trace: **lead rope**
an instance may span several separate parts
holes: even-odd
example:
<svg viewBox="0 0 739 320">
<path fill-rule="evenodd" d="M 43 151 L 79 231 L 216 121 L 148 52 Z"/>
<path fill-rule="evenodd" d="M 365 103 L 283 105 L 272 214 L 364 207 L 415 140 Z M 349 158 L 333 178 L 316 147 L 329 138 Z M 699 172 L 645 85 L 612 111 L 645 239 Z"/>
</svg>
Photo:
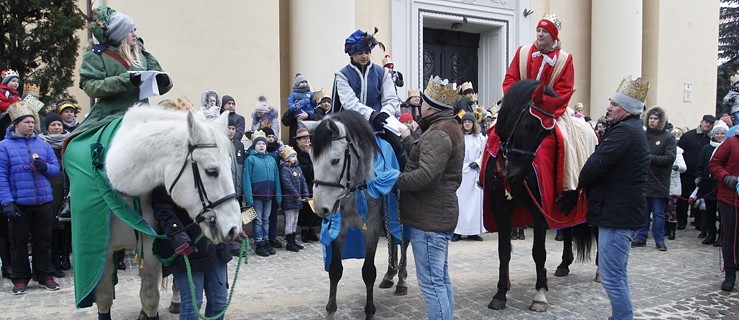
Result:
<svg viewBox="0 0 739 320">
<path fill-rule="evenodd" d="M 220 313 L 212 317 L 206 317 L 200 313 L 200 308 L 198 307 L 195 292 L 195 287 L 192 275 L 191 267 L 188 256 L 184 256 L 185 263 L 189 282 L 192 306 L 200 319 L 207 320 L 214 320 L 223 317 L 230 305 L 240 270 L 242 259 L 244 259 L 244 264 L 248 264 L 248 252 L 247 248 L 249 247 L 248 238 L 244 237 L 242 241 L 237 265 L 233 281 L 225 307 Z"/>
</svg>

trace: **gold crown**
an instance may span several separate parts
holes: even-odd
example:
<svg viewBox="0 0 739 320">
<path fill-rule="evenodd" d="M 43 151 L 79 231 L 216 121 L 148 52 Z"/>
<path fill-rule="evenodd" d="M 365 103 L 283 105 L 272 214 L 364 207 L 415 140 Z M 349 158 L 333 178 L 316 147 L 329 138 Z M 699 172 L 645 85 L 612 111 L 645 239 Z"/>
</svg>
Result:
<svg viewBox="0 0 739 320">
<path fill-rule="evenodd" d="M 36 124 L 36 130 L 40 129 L 39 117 L 37 111 L 34 106 L 34 105 L 26 101 L 19 101 L 12 104 L 8 109 L 8 113 L 12 121 L 21 117 L 29 115 L 33 116 L 35 120 Z"/>
<path fill-rule="evenodd" d="M 409 98 L 412 97 L 420 97 L 421 95 L 420 90 L 415 88 L 409 88 L 408 91 L 407 95 Z"/>
<path fill-rule="evenodd" d="M 252 135 L 251 140 L 253 141 L 258 137 L 262 137 L 266 138 L 266 136 L 265 132 L 261 130 L 256 130 Z"/>
<path fill-rule="evenodd" d="M 314 97 L 313 97 L 315 101 L 319 102 L 324 98 L 332 99 L 331 98 L 331 94 L 329 94 L 327 90 L 322 89 L 319 91 L 315 92 Z"/>
<path fill-rule="evenodd" d="M 545 15 L 544 15 L 543 19 L 547 20 L 554 24 L 558 31 L 562 29 L 562 24 L 555 14 L 547 14 Z"/>
<path fill-rule="evenodd" d="M 618 88 L 616 92 L 621 93 L 634 98 L 644 103 L 648 92 L 650 85 L 649 81 L 643 81 L 641 77 L 639 77 L 633 80 L 631 75 L 630 75 L 623 79 Z"/>
<path fill-rule="evenodd" d="M 449 108 L 453 108 L 457 102 L 458 94 L 457 84 L 446 79 L 443 80 L 437 76 L 434 76 L 429 79 L 428 85 L 424 91 L 424 98 L 435 104 L 439 107 Z"/>
<path fill-rule="evenodd" d="M 3 78 L 10 76 L 18 76 L 19 78 L 19 75 L 15 70 L 11 69 L 7 69 Z"/>
<path fill-rule="evenodd" d="M 78 112 L 78 108 L 73 104 L 70 102 L 64 102 L 58 105 L 57 104 L 56 112 L 60 114 L 61 114 L 62 111 L 67 108 L 72 108 L 76 114 Z"/>
<path fill-rule="evenodd" d="M 41 96 L 40 95 L 40 89 L 38 85 L 28 83 L 24 85 L 23 89 L 23 93 L 33 95 L 37 97 Z"/>
<path fill-rule="evenodd" d="M 473 86 L 471 82 L 467 81 L 467 82 L 462 83 L 460 87 L 460 92 L 463 92 L 469 89 L 473 89 Z"/>
</svg>

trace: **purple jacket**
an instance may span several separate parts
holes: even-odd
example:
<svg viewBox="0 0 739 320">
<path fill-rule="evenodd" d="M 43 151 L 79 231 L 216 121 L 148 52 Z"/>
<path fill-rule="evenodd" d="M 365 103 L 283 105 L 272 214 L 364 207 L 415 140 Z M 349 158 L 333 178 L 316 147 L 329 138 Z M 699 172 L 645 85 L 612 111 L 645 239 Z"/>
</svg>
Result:
<svg viewBox="0 0 739 320">
<path fill-rule="evenodd" d="M 13 201 L 19 205 L 38 205 L 53 202 L 53 193 L 49 179 L 57 176 L 60 172 L 60 165 L 50 145 L 38 137 L 35 132 L 32 137 L 21 137 L 15 135 L 13 125 L 7 131 L 5 139 L 0 142 L 0 201 L 3 205 Z M 46 161 L 47 171 L 43 173 L 36 171 L 32 166 L 34 153 Z"/>
</svg>

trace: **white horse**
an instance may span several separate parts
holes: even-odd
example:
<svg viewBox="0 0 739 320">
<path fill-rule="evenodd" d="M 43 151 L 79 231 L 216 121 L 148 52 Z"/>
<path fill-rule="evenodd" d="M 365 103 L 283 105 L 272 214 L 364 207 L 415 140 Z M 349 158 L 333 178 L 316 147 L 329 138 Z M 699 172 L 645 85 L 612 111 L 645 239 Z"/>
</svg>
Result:
<svg viewBox="0 0 739 320">
<path fill-rule="evenodd" d="M 176 204 L 185 209 L 202 230 L 204 235 L 215 244 L 231 241 L 238 237 L 241 229 L 240 207 L 235 197 L 235 191 L 231 169 L 231 158 L 232 146 L 226 134 L 227 126 L 227 112 L 213 121 L 192 113 L 167 110 L 160 107 L 136 106 L 126 113 L 107 153 L 106 164 L 107 175 L 112 187 L 123 195 L 128 203 L 132 205 L 132 197 L 139 197 L 142 217 L 157 230 L 158 225 L 153 216 L 149 193 L 155 187 L 163 185 L 167 188 Z M 132 249 L 137 246 L 144 250 L 142 264 L 139 273 L 141 280 L 140 297 L 142 306 L 141 319 L 158 319 L 159 287 L 161 276 L 161 264 L 151 252 L 153 238 L 145 235 L 139 241 L 143 240 L 143 245 L 138 242 L 133 228 L 112 214 L 110 224 L 110 244 L 104 273 L 93 291 L 99 314 L 109 317 L 113 298 L 113 277 L 115 266 L 113 252 L 122 249 Z"/>
</svg>

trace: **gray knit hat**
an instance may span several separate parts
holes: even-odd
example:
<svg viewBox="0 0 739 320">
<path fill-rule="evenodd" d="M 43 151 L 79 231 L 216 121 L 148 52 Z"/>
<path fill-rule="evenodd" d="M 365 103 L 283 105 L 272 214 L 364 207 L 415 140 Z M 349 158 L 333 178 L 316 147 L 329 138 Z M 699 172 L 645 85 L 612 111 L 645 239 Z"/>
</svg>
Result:
<svg viewBox="0 0 739 320">
<path fill-rule="evenodd" d="M 136 25 L 133 19 L 129 16 L 123 13 L 119 12 L 115 12 L 110 15 L 109 20 L 105 34 L 110 44 L 116 45 L 122 41 L 129 33 L 136 29 Z"/>
<path fill-rule="evenodd" d="M 636 115 L 641 114 L 644 109 L 644 103 L 635 98 L 619 92 L 613 94 L 611 100 L 615 102 L 625 110 L 631 114 Z"/>
</svg>

